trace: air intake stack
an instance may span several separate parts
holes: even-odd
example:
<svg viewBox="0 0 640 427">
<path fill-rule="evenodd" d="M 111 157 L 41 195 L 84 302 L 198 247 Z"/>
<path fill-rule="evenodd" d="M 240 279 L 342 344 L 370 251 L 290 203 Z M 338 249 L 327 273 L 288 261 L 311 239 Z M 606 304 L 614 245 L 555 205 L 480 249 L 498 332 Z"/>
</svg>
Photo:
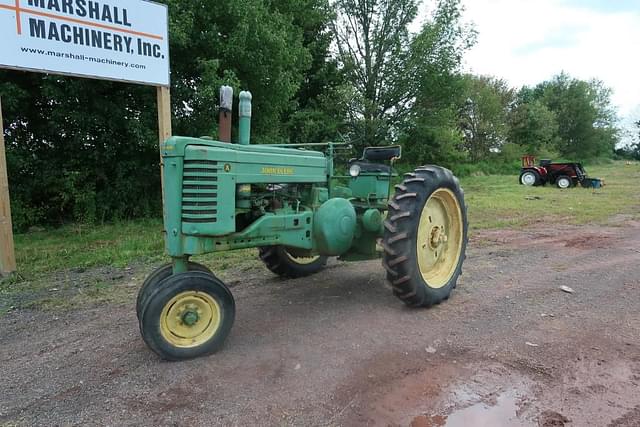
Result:
<svg viewBox="0 0 640 427">
<path fill-rule="evenodd" d="M 239 96 L 240 97 L 239 112 L 239 143 L 242 145 L 250 145 L 251 129 L 252 105 L 252 96 L 250 92 L 246 91 L 242 91 Z"/>
</svg>

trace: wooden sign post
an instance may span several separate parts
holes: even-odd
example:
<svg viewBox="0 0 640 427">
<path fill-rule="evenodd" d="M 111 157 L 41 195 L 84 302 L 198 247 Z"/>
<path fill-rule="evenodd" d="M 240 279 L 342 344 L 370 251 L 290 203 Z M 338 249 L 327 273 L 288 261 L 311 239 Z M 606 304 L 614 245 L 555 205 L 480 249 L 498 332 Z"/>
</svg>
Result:
<svg viewBox="0 0 640 427">
<path fill-rule="evenodd" d="M 4 276 L 16 271 L 16 263 L 12 225 L 8 179 L 6 160 L 4 134 L 1 99 L 0 100 L 0 275 Z"/>
<path fill-rule="evenodd" d="M 172 134 L 171 111 L 170 90 L 168 87 L 160 86 L 157 89 L 158 124 L 159 126 L 159 142 L 161 146 Z M 164 208 L 164 179 L 162 155 L 160 156 L 161 178 L 162 193 L 163 203 Z"/>
</svg>

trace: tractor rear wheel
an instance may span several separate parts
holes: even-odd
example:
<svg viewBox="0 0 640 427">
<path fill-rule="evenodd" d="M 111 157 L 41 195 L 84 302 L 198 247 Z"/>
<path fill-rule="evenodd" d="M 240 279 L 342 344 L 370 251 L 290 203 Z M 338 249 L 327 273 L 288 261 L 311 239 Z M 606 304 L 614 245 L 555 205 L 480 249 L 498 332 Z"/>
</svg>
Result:
<svg viewBox="0 0 640 427">
<path fill-rule="evenodd" d="M 191 271 L 170 276 L 161 282 L 146 300 L 140 323 L 141 333 L 146 344 L 163 359 L 172 361 L 189 359 L 213 353 L 221 348 L 232 327 L 235 317 L 235 302 L 231 293 L 221 280 L 208 273 Z"/>
<path fill-rule="evenodd" d="M 269 246 L 259 248 L 259 257 L 270 271 L 282 277 L 297 278 L 311 275 L 317 273 L 325 267 L 327 260 L 326 256 L 303 257 L 294 255 L 282 246 Z"/>
<path fill-rule="evenodd" d="M 537 171 L 529 170 L 521 173 L 519 180 L 521 185 L 530 186 L 536 186 L 540 185 L 541 181 L 540 175 Z"/>
<path fill-rule="evenodd" d="M 567 189 L 573 186 L 573 182 L 571 178 L 567 176 L 559 176 L 556 180 L 556 184 L 558 188 L 563 189 Z"/>
<path fill-rule="evenodd" d="M 383 267 L 387 270 L 387 278 L 393 288 L 393 293 L 407 305 L 417 307 L 428 307 L 448 299 L 461 273 L 466 250 L 468 227 L 464 194 L 457 179 L 449 170 L 435 166 L 424 166 L 407 175 L 401 185 L 397 185 L 395 195 L 389 202 L 388 218 L 385 223 Z"/>
<path fill-rule="evenodd" d="M 136 314 L 139 320 L 141 317 L 141 311 L 144 306 L 145 299 L 149 297 L 148 296 L 156 287 L 160 282 L 173 274 L 173 267 L 170 262 L 159 267 L 148 276 L 143 283 L 138 293 L 136 304 Z M 208 273 L 214 275 L 209 268 L 203 265 L 189 261 L 188 266 L 189 271 L 199 271 Z"/>
</svg>

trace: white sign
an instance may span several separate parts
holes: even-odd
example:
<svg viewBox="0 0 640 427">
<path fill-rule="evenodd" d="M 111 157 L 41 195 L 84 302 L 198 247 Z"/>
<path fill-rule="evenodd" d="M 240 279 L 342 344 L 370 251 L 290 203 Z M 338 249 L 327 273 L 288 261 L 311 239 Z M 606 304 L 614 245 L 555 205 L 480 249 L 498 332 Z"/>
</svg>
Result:
<svg viewBox="0 0 640 427">
<path fill-rule="evenodd" d="M 0 0 L 0 68 L 8 68 L 140 83 L 158 86 L 169 86 L 168 14 L 166 5 L 140 0 Z"/>
</svg>

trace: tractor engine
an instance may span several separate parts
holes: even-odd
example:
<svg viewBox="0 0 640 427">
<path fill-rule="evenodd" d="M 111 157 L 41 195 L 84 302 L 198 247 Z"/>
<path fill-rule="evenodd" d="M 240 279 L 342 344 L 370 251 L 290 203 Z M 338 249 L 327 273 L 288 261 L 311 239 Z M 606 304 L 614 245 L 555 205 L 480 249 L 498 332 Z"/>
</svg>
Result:
<svg viewBox="0 0 640 427">
<path fill-rule="evenodd" d="M 210 252 L 259 246 L 283 245 L 309 251 L 314 250 L 313 237 L 314 212 L 329 200 L 329 190 L 326 185 L 328 170 L 327 159 L 322 153 L 270 146 L 247 146 L 188 138 L 170 138 L 164 146 L 165 202 L 165 218 L 167 222 L 167 248 L 171 256 L 195 255 Z M 343 223 L 345 234 L 353 233 L 353 226 L 347 228 L 350 216 Z"/>
</svg>

